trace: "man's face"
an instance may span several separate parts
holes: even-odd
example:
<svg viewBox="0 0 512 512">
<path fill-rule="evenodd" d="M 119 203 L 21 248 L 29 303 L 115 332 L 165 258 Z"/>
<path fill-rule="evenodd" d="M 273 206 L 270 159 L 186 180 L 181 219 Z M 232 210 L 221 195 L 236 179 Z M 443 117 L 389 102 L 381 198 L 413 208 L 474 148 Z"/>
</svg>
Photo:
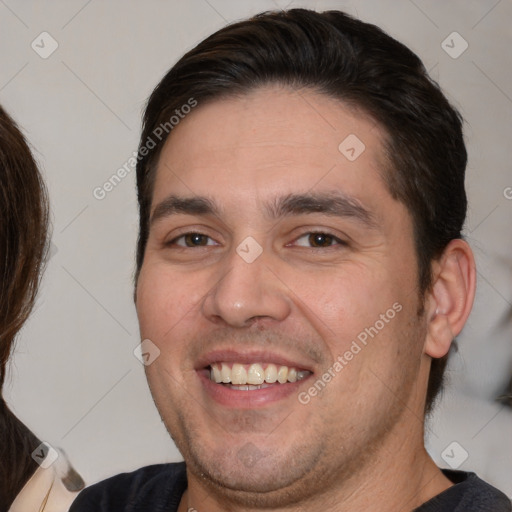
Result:
<svg viewBox="0 0 512 512">
<path fill-rule="evenodd" d="M 351 111 L 339 102 L 312 92 L 266 87 L 241 98 L 218 101 L 199 106 L 174 129 L 161 154 L 155 181 L 150 232 L 137 289 L 137 306 L 142 339 L 149 339 L 160 349 L 160 355 L 147 369 L 148 381 L 159 412 L 194 475 L 203 475 L 203 483 L 230 493 L 265 493 L 269 496 L 285 493 L 297 499 L 341 476 L 349 475 L 391 437 L 421 431 L 421 409 L 428 367 L 423 351 L 425 321 L 418 317 L 417 271 L 411 218 L 404 206 L 392 198 L 381 177 L 383 166 L 382 130 L 360 113 Z"/>
</svg>

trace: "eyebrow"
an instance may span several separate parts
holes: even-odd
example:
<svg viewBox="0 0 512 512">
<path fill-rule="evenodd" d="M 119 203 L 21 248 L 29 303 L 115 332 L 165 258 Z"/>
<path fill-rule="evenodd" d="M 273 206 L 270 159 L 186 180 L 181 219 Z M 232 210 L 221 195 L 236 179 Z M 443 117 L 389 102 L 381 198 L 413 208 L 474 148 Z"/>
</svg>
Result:
<svg viewBox="0 0 512 512">
<path fill-rule="evenodd" d="M 373 214 L 354 198 L 341 193 L 308 193 L 304 194 L 291 194 L 275 198 L 265 205 L 266 212 L 269 217 L 276 220 L 288 216 L 318 213 L 326 215 L 344 218 L 351 218 L 370 228 L 376 228 L 378 224 Z M 221 209 L 212 199 L 203 196 L 183 197 L 171 195 L 156 206 L 150 220 L 151 225 L 163 218 L 179 213 L 204 216 L 211 215 L 221 217 Z"/>
<path fill-rule="evenodd" d="M 151 225 L 163 218 L 179 213 L 193 215 L 212 215 L 219 216 L 219 209 L 213 201 L 208 198 L 199 196 L 189 197 L 180 197 L 173 195 L 171 195 L 158 204 L 151 216 L 150 223 Z"/>
<path fill-rule="evenodd" d="M 352 218 L 356 220 L 370 228 L 376 228 L 378 224 L 373 214 L 354 198 L 338 192 L 336 193 L 320 193 L 292 194 L 282 197 L 277 198 L 271 203 L 267 205 L 267 209 L 272 217 L 277 219 L 285 216 L 318 213 L 326 215 L 344 218 Z"/>
</svg>

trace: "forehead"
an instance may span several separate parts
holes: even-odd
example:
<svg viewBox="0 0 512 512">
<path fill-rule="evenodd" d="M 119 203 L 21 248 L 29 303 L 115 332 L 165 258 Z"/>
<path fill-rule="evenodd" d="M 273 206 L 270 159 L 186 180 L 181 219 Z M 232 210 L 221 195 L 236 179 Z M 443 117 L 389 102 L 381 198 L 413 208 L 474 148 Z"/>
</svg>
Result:
<svg viewBox="0 0 512 512">
<path fill-rule="evenodd" d="M 153 205 L 170 193 L 201 195 L 220 194 L 232 199 L 234 192 L 239 199 L 252 200 L 262 194 L 279 192 L 283 194 L 312 191 L 329 192 L 336 190 L 354 196 L 373 194 L 379 195 L 386 194 L 385 186 L 380 176 L 383 168 L 383 131 L 372 119 L 334 99 L 309 90 L 293 90 L 285 87 L 269 86 L 254 91 L 244 96 L 217 100 L 198 106 L 175 127 L 166 142 L 159 160 L 153 198 Z"/>
</svg>

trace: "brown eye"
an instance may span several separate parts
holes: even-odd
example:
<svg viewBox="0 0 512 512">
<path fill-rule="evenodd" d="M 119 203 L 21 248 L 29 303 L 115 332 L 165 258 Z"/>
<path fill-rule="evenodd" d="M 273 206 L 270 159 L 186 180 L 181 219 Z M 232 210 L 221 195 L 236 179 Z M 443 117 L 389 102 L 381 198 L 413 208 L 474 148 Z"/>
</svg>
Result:
<svg viewBox="0 0 512 512">
<path fill-rule="evenodd" d="M 193 232 L 189 232 L 191 233 L 186 233 L 170 241 L 167 245 L 172 246 L 176 246 L 192 248 L 205 246 L 218 245 L 213 239 L 206 235 L 199 233 Z"/>
<path fill-rule="evenodd" d="M 208 236 L 197 233 L 189 233 L 183 236 L 183 238 L 186 246 L 189 247 L 205 246 L 208 245 Z"/>
<path fill-rule="evenodd" d="M 328 247 L 332 245 L 334 241 L 334 237 L 330 235 L 323 233 L 310 233 L 308 239 L 309 244 L 313 247 Z"/>
<path fill-rule="evenodd" d="M 312 232 L 306 233 L 298 238 L 293 242 L 293 245 L 304 247 L 314 248 L 318 248 L 318 249 L 335 247 L 340 246 L 347 246 L 348 244 L 342 240 L 328 233 L 319 231 L 317 232 Z"/>
</svg>

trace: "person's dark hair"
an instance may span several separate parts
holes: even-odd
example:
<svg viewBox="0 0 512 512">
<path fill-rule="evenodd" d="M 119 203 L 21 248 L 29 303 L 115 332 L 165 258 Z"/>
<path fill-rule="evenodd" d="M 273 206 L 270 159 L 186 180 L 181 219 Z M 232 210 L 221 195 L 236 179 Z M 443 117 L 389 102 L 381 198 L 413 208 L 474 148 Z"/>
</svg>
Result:
<svg viewBox="0 0 512 512">
<path fill-rule="evenodd" d="M 16 336 L 33 307 L 47 248 L 48 206 L 46 189 L 30 150 L 22 134 L 10 116 L 0 106 L 0 314 L 0 510 L 8 510 L 14 499 L 39 466 L 30 455 L 42 443 L 7 407 L 2 394 L 7 364 Z"/>
<path fill-rule="evenodd" d="M 462 132 L 462 119 L 443 94 L 437 84 L 431 80 L 420 59 L 409 49 L 373 25 L 359 21 L 339 11 L 316 12 L 303 9 L 293 9 L 286 11 L 268 12 L 228 26 L 211 35 L 182 57 L 165 76 L 150 96 L 143 119 L 143 128 L 137 161 L 137 184 L 140 219 L 137 257 L 136 280 L 142 264 L 149 230 L 149 218 L 156 167 L 166 137 L 161 136 L 161 126 L 169 126 L 170 118 L 192 99 L 200 105 L 223 98 L 243 95 L 266 84 L 279 84 L 296 89 L 309 89 L 354 107 L 376 121 L 386 132 L 385 152 L 387 161 L 382 173 L 392 196 L 405 205 L 412 216 L 419 273 L 418 287 L 421 298 L 431 285 L 431 262 L 438 258 L 451 240 L 461 238 L 467 205 L 464 180 L 467 155 Z M 426 413 L 430 412 L 436 396 L 441 389 L 446 361 L 448 356 L 433 359 L 426 399 Z"/>
</svg>

